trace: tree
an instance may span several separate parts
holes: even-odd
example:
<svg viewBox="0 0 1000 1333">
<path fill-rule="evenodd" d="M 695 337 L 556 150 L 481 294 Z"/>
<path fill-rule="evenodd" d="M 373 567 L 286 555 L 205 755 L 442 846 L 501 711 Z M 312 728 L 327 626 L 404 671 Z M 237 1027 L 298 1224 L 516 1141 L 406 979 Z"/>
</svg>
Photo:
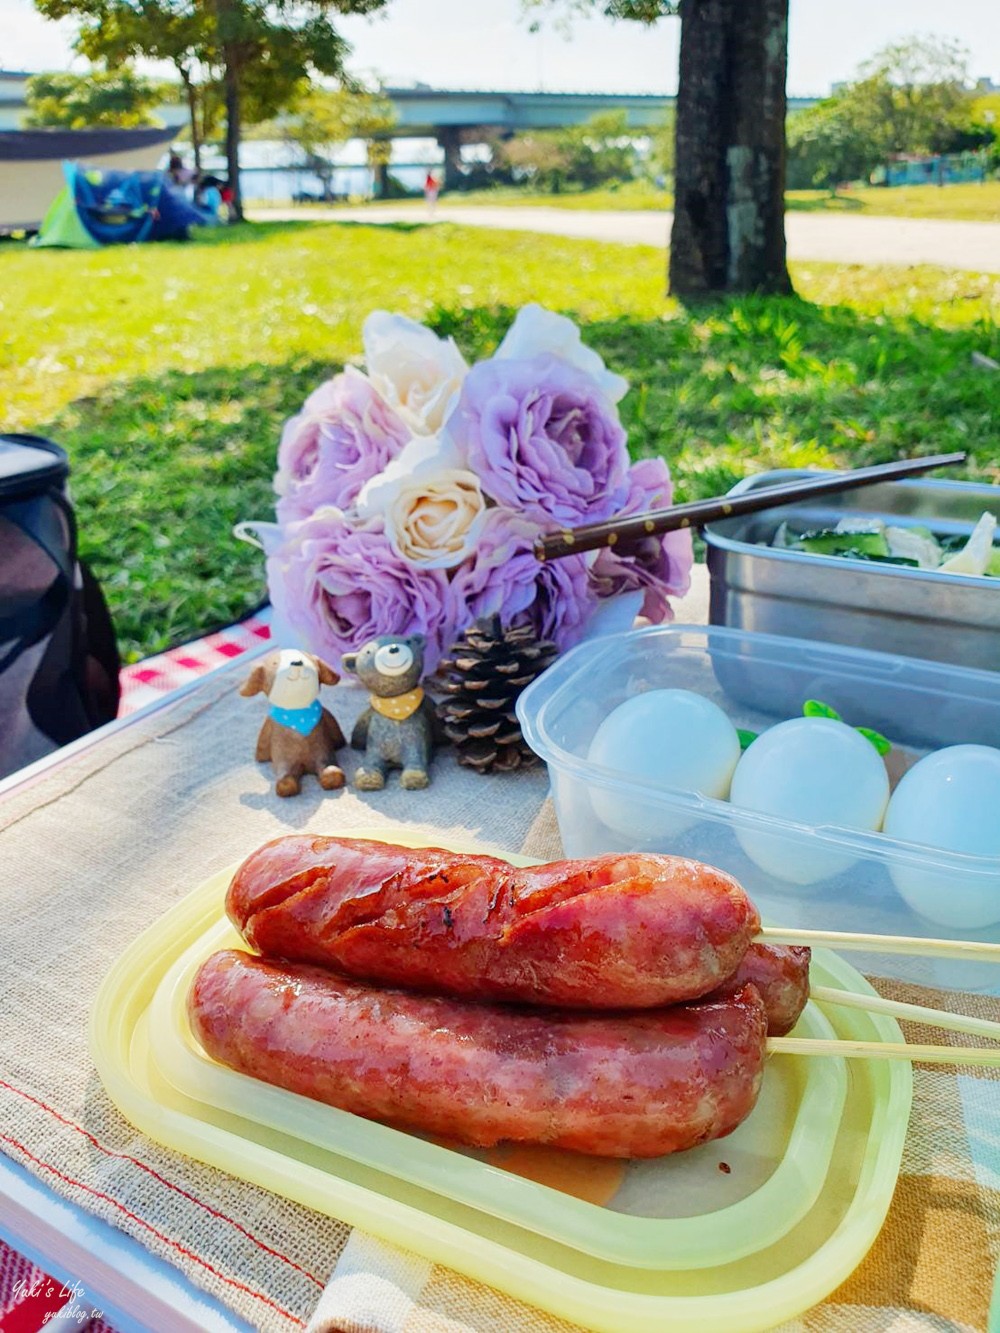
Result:
<svg viewBox="0 0 1000 1333">
<path fill-rule="evenodd" d="M 562 3 L 579 12 L 596 9 L 612 17 L 651 23 L 665 15 L 679 13 L 681 21 L 680 66 L 675 129 L 675 204 L 669 256 L 669 289 L 679 296 L 695 296 L 724 291 L 790 291 L 785 255 L 784 215 L 785 129 L 788 0 L 640 0 L 526 0 L 530 7 Z"/>
<path fill-rule="evenodd" d="M 793 117 L 788 126 L 789 166 L 799 180 L 803 175 L 808 183 L 834 186 L 840 181 L 864 178 L 896 153 L 941 153 L 983 146 L 990 141 L 976 124 L 974 95 L 968 88 L 968 56 L 963 47 L 946 38 L 908 37 L 883 49 L 859 69 L 858 78 L 839 89 L 835 95 Z"/>
<path fill-rule="evenodd" d="M 390 160 L 391 140 L 388 136 L 396 120 L 393 105 L 381 96 L 359 89 L 345 88 L 334 90 L 310 87 L 295 104 L 294 113 L 282 127 L 283 136 L 298 146 L 310 167 L 318 176 L 329 194 L 334 167 L 331 149 L 354 138 L 365 141 L 367 160 L 383 193 L 385 186 L 384 176 Z"/>
<path fill-rule="evenodd" d="M 839 95 L 848 103 L 854 124 L 882 149 L 884 155 L 896 152 L 946 152 L 955 133 L 969 120 L 974 94 L 968 88 L 968 51 L 959 43 L 947 38 L 931 36 L 910 36 L 883 48 L 859 69 L 859 77 Z"/>
<path fill-rule="evenodd" d="M 634 178 L 637 157 L 633 136 L 629 130 L 627 112 L 610 110 L 592 115 L 584 125 L 565 130 L 565 141 L 570 157 L 570 175 L 586 189 L 616 181 L 625 181 Z"/>
<path fill-rule="evenodd" d="M 82 17 L 75 48 L 92 60 L 103 60 L 111 67 L 141 56 L 173 64 L 181 81 L 187 104 L 195 170 L 201 171 L 201 148 L 210 133 L 219 110 L 218 98 L 212 96 L 211 75 L 205 64 L 210 43 L 210 32 L 207 15 L 203 9 L 185 4 L 177 5 L 170 0 L 104 0 Z M 39 8 L 46 12 L 46 0 L 39 0 Z"/>
<path fill-rule="evenodd" d="M 653 174 L 664 183 L 673 178 L 675 163 L 675 144 L 676 130 L 674 109 L 669 108 L 661 121 L 652 131 L 650 136 L 649 165 Z"/>
<path fill-rule="evenodd" d="M 569 183 L 585 188 L 593 188 L 606 183 L 631 179 L 635 176 L 636 152 L 625 112 L 613 110 L 595 114 L 582 125 L 558 130 L 525 133 L 507 141 L 499 150 L 502 161 L 540 189 L 558 193 Z"/>
<path fill-rule="evenodd" d="M 498 151 L 501 160 L 522 180 L 526 180 L 539 189 L 560 193 L 567 180 L 570 161 L 569 153 L 556 132 L 548 131 L 539 131 L 520 134 L 502 144 Z"/>
<path fill-rule="evenodd" d="M 253 95 L 261 118 L 275 114 L 295 99 L 313 73 L 340 78 L 344 73 L 344 63 L 350 48 L 331 22 L 331 14 L 372 13 L 384 7 L 388 0 L 278 0 L 267 6 L 256 0 L 199 0 L 212 8 L 216 47 L 222 69 L 226 119 L 226 153 L 229 177 L 234 193 L 234 216 L 242 219 L 242 203 L 239 192 L 238 157 L 245 93 Z"/>
<path fill-rule="evenodd" d="M 674 211 L 669 260 L 669 289 L 678 295 L 697 295 L 718 291 L 789 292 L 784 225 L 786 77 L 788 0 L 683 0 L 676 129 Z"/>
<path fill-rule="evenodd" d="M 850 107 L 845 98 L 833 97 L 802 110 L 789 119 L 787 131 L 788 181 L 790 188 L 825 187 L 835 192 L 840 183 L 867 178 L 883 158 L 880 148 L 861 132 L 850 113 Z"/>
<path fill-rule="evenodd" d="M 128 67 L 112 71 L 94 70 L 86 74 L 60 73 L 35 75 L 28 80 L 26 98 L 28 109 L 24 124 L 35 127 L 58 127 L 77 129 L 99 126 L 135 127 L 160 123 L 153 114 L 154 108 L 166 100 L 163 85 L 141 77 Z"/>
<path fill-rule="evenodd" d="M 163 35 L 162 20 L 165 14 L 178 22 L 189 21 L 199 34 L 192 54 L 205 66 L 219 73 L 225 110 L 227 171 L 233 192 L 232 220 L 243 219 L 239 172 L 239 149 L 245 113 L 249 106 L 260 119 L 274 115 L 301 94 L 312 74 L 341 78 L 349 48 L 334 26 L 333 15 L 377 12 L 389 0 L 156 0 L 152 9 L 149 0 L 36 0 L 37 8 L 48 18 L 76 17 L 89 29 L 101 27 L 110 11 L 128 10 L 135 20 L 137 49 L 154 56 Z"/>
</svg>

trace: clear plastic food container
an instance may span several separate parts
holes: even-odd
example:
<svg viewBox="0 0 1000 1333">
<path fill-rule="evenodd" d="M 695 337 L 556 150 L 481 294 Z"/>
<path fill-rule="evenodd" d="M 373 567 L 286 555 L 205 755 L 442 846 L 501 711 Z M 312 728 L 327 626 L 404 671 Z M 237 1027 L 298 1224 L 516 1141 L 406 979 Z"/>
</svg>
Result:
<svg viewBox="0 0 1000 1333">
<path fill-rule="evenodd" d="M 517 709 L 526 740 L 548 765 L 555 808 L 566 854 L 575 857 L 632 849 L 690 856 L 731 872 L 744 884 L 769 924 L 783 927 L 1000 942 L 1000 857 L 941 852 L 929 846 L 833 825 L 807 826 L 636 777 L 625 752 L 612 768 L 588 760 L 591 742 L 600 724 L 620 703 L 646 690 L 683 689 L 702 695 L 721 707 L 736 727 L 758 732 L 800 714 L 806 700 L 822 700 L 853 726 L 873 728 L 887 737 L 895 747 L 886 760 L 893 785 L 904 769 L 931 750 L 963 743 L 1000 747 L 1000 675 L 863 650 L 718 627 L 676 625 L 655 627 L 587 642 L 561 658 L 520 696 Z M 863 953 L 850 958 L 862 971 L 935 987 L 1000 992 L 1000 964 Z M 932 917 L 914 909 L 909 900 L 931 906 Z M 970 915 L 979 919 L 976 930 L 961 928 Z M 668 734 L 652 743 L 670 745 Z"/>
</svg>

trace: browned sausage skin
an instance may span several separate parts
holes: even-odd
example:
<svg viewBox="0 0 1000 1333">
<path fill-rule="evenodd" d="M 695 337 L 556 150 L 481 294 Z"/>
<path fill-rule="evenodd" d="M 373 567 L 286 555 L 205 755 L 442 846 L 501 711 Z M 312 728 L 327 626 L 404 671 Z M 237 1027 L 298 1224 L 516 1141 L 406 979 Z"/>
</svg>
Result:
<svg viewBox="0 0 1000 1333">
<path fill-rule="evenodd" d="M 456 854 L 436 848 L 410 849 L 373 841 L 292 835 L 268 844 L 249 857 L 237 871 L 226 898 L 229 916 L 249 944 L 267 956 L 309 962 L 377 982 L 470 997 L 595 1009 L 655 1007 L 704 996 L 733 974 L 760 924 L 756 909 L 735 878 L 686 858 L 642 854 L 612 855 L 518 869 L 494 857 Z"/>
<path fill-rule="evenodd" d="M 724 999 L 624 1015 L 537 1011 L 380 989 L 341 979 L 309 965 L 269 963 L 236 950 L 214 954 L 200 967 L 188 999 L 193 1031 L 209 1055 L 241 1072 L 363 1116 L 485 1147 L 504 1141 L 550 1145 L 605 1157 L 652 1157 L 683 1150 L 730 1133 L 750 1113 L 758 1096 L 764 1066 L 766 1017 L 759 996 L 751 985 Z"/>
<path fill-rule="evenodd" d="M 809 998 L 809 974 L 811 951 L 808 947 L 775 945 L 767 943 L 751 943 L 736 971 L 712 996 L 728 994 L 749 983 L 755 987 L 763 1000 L 768 1020 L 768 1034 L 774 1036 L 786 1035 L 795 1026 Z"/>
</svg>

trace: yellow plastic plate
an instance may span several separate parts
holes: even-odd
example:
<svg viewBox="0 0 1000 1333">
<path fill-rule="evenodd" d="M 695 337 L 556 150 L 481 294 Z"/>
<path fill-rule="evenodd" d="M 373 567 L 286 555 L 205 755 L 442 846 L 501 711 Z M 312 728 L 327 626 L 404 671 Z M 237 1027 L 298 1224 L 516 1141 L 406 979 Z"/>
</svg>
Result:
<svg viewBox="0 0 1000 1333">
<path fill-rule="evenodd" d="M 798 1118 L 780 1116 L 753 1191 L 721 1202 L 713 1190 L 743 1176 L 737 1136 L 664 1162 L 677 1165 L 688 1215 L 642 1217 L 615 1210 L 630 1198 L 624 1180 L 603 1208 L 484 1161 L 322 1106 L 221 1069 L 200 1053 L 176 1015 L 181 973 L 207 952 L 228 942 L 219 915 L 228 875 L 217 876 L 181 902 L 129 947 L 102 985 L 91 1018 L 91 1050 L 109 1095 L 133 1124 L 167 1146 L 361 1227 L 569 1319 L 600 1329 L 754 1330 L 767 1328 L 810 1307 L 851 1273 L 878 1234 L 895 1185 L 910 1106 L 911 1072 L 908 1064 L 806 1060 L 773 1058 L 765 1084 L 776 1072 L 799 1108 L 820 1068 L 838 1070 L 845 1100 L 820 1171 L 809 1171 L 807 1125 L 800 1129 L 803 1157 L 793 1172 L 784 1168 Z M 900 1040 L 895 1022 L 858 1011 L 832 1008 L 809 1029 L 855 1039 Z M 660 1267 L 637 1267 L 634 1253 L 619 1261 L 593 1255 L 611 1229 L 624 1224 L 635 1228 L 640 1247 L 666 1240 Z M 828 953 L 813 964 L 816 982 L 856 990 L 869 988 L 851 967 Z M 192 1060 L 201 1081 L 208 1069 L 238 1080 L 240 1102 L 199 1082 L 199 1097 L 174 1084 L 188 1084 Z M 186 1070 L 160 1068 L 165 1029 Z M 268 1103 L 271 1093 L 294 1103 L 291 1122 Z M 778 1221 L 753 1212 L 754 1202 L 762 1194 Z M 767 1227 L 764 1243 L 748 1246 L 747 1229 Z M 646 1210 L 662 1201 L 656 1192 L 637 1190 Z M 701 1246 L 683 1240 L 686 1226 L 702 1234 Z M 670 1236 L 688 1252 L 681 1263 L 670 1247 Z M 787 1205 L 771 1181 L 787 1181 Z M 235 1109 L 246 1105 L 252 1088 L 252 1120 Z M 766 1144 L 769 1120 L 761 1117 L 759 1133 Z M 643 1224 L 660 1230 L 655 1240 L 642 1233 Z M 711 1267 L 702 1267 L 709 1242 L 714 1256 Z M 699 1188 L 718 1206 L 706 1209 Z M 543 1221 L 526 1213 L 537 1204 Z M 408 1152 L 417 1159 L 400 1170 Z M 561 1237 L 551 1235 L 554 1217 Z"/>
</svg>

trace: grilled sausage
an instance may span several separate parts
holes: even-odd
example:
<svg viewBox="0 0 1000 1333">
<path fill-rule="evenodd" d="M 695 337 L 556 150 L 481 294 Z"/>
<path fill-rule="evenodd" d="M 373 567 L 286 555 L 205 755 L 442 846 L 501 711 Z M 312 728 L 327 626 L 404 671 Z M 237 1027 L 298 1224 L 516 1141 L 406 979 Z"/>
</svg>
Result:
<svg viewBox="0 0 1000 1333">
<path fill-rule="evenodd" d="M 210 1056 L 246 1074 L 362 1116 L 484 1147 L 506 1141 L 555 1146 L 604 1157 L 651 1157 L 679 1151 L 728 1134 L 750 1113 L 757 1099 L 764 1066 L 766 1020 L 761 1000 L 752 985 L 724 999 L 624 1015 L 584 1014 L 500 1006 L 370 987 L 303 964 L 273 963 L 235 950 L 219 952 L 201 965 L 187 1003 L 193 1031 Z"/>
<path fill-rule="evenodd" d="M 243 863 L 229 887 L 226 911 L 247 942 L 266 956 L 316 963 L 365 980 L 476 998 L 604 1009 L 654 1007 L 704 996 L 734 973 L 760 923 L 756 909 L 735 878 L 688 858 L 656 855 L 609 855 L 519 869 L 497 858 L 394 846 L 373 841 L 292 835 L 265 845 Z"/>
<path fill-rule="evenodd" d="M 809 972 L 811 951 L 808 947 L 774 945 L 766 943 L 751 943 L 733 976 L 714 993 L 712 998 L 739 990 L 749 982 L 756 988 L 764 1004 L 768 1021 L 768 1035 L 779 1036 L 787 1034 L 795 1025 L 809 998 Z"/>
</svg>

